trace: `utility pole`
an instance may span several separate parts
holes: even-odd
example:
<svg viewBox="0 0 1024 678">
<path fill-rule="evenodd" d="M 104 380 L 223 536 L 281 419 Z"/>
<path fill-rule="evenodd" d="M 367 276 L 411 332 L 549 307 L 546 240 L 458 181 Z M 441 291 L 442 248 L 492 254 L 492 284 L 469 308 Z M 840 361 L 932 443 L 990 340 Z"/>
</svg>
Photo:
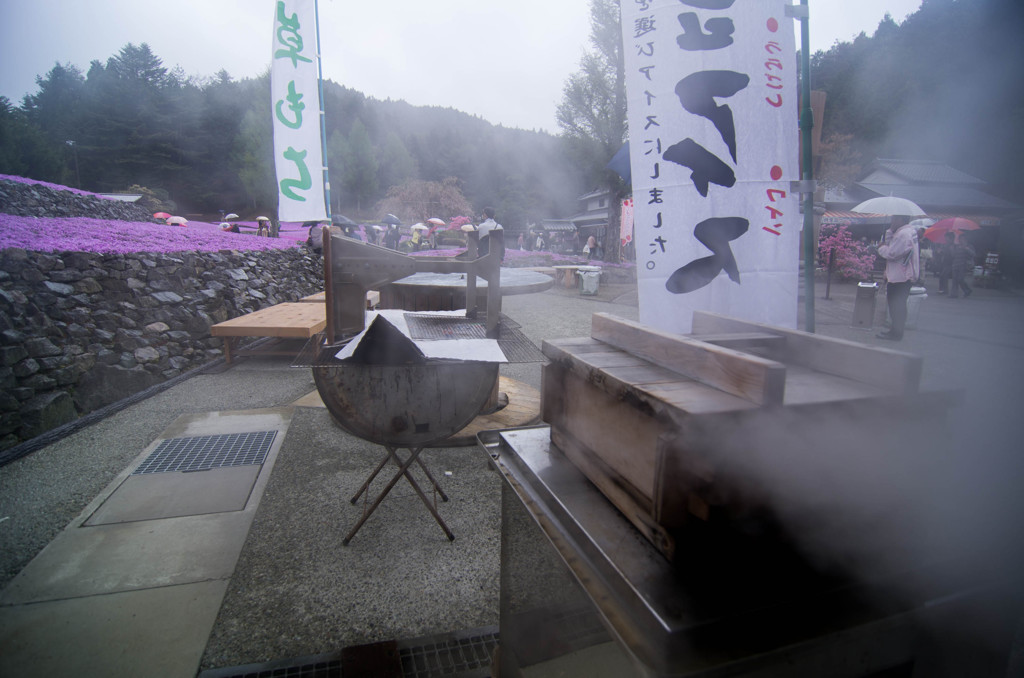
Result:
<svg viewBox="0 0 1024 678">
<path fill-rule="evenodd" d="M 66 140 L 66 144 L 72 148 L 73 152 L 74 161 L 76 174 L 76 188 L 81 189 L 81 184 L 79 168 L 76 140 Z"/>
<path fill-rule="evenodd" d="M 801 28 L 801 107 L 799 123 L 802 142 L 802 167 L 800 192 L 802 197 L 804 222 L 803 231 L 804 285 L 805 299 L 805 331 L 813 333 L 815 329 L 814 230 L 814 195 L 812 133 L 814 125 L 811 103 L 809 20 L 808 0 L 801 0 L 800 9 L 796 12 Z"/>
</svg>

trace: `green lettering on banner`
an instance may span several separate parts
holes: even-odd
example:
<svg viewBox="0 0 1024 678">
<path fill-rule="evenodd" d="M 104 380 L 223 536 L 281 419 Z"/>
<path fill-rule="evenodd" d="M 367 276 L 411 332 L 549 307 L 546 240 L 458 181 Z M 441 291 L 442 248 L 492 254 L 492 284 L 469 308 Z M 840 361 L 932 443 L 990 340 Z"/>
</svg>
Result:
<svg viewBox="0 0 1024 678">
<path fill-rule="evenodd" d="M 289 17 L 285 13 L 285 3 L 280 0 L 277 4 L 277 20 L 279 24 L 277 31 L 278 42 L 287 48 L 277 50 L 274 55 L 274 59 L 287 58 L 292 61 L 293 67 L 297 67 L 299 61 L 312 63 L 312 59 L 300 55 L 303 49 L 303 40 L 299 33 L 300 27 L 297 14 L 293 14 Z"/>
<path fill-rule="evenodd" d="M 275 110 L 276 117 L 282 124 L 291 129 L 300 129 L 302 125 L 302 115 L 305 105 L 301 102 L 303 95 L 297 93 L 295 89 L 295 84 L 292 80 L 288 86 L 288 94 L 285 100 L 279 100 L 276 105 Z M 282 110 L 286 99 L 289 102 L 288 109 L 295 114 L 294 120 L 288 120 Z"/>
<path fill-rule="evenodd" d="M 293 148 L 289 146 L 287 150 L 283 152 L 283 157 L 287 160 L 295 163 L 298 169 L 300 178 L 298 180 L 292 179 L 285 179 L 280 182 L 281 193 L 290 199 L 298 201 L 305 202 L 306 198 L 295 193 L 292 189 L 298 189 L 304 191 L 309 190 L 312 186 L 312 179 L 305 162 L 307 151 L 297 151 Z"/>
</svg>

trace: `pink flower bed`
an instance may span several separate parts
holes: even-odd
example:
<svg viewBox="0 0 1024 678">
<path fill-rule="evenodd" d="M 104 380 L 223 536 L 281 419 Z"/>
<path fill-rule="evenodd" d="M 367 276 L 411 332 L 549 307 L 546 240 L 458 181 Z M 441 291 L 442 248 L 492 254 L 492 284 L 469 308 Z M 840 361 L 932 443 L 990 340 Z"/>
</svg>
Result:
<svg viewBox="0 0 1024 678">
<path fill-rule="evenodd" d="M 74 251 L 100 253 L 119 253 L 152 252 L 166 253 L 192 251 L 205 252 L 224 250 L 264 251 L 296 247 L 300 241 L 289 238 L 269 238 L 225 232 L 218 225 L 201 222 L 190 222 L 186 227 L 140 222 L 131 222 L 85 218 L 49 218 L 27 217 L 0 214 L 0 249 L 13 247 L 42 252 Z"/>
<path fill-rule="evenodd" d="M 102 199 L 109 199 L 94 193 L 57 184 L 16 176 L 0 174 L 0 181 L 8 181 L 25 184 L 38 185 L 55 190 L 67 191 L 75 194 L 94 197 Z"/>
</svg>

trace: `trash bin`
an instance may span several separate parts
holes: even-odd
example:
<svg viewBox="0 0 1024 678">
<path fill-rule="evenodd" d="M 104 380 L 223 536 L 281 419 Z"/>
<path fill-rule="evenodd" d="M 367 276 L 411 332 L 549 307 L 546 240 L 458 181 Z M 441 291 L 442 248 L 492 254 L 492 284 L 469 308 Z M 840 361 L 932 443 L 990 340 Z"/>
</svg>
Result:
<svg viewBox="0 0 1024 678">
<path fill-rule="evenodd" d="M 919 286 L 912 286 L 910 290 L 907 302 L 907 306 L 908 312 L 905 327 L 911 329 L 916 329 L 921 306 L 923 302 L 927 297 L 926 288 Z"/>
<path fill-rule="evenodd" d="M 860 282 L 857 287 L 853 316 L 853 326 L 861 328 L 870 329 L 873 325 L 877 292 L 879 287 L 878 283 L 874 282 Z"/>
<path fill-rule="evenodd" d="M 601 268 L 596 266 L 580 266 L 577 271 L 580 278 L 580 295 L 595 295 L 598 293 Z"/>
</svg>

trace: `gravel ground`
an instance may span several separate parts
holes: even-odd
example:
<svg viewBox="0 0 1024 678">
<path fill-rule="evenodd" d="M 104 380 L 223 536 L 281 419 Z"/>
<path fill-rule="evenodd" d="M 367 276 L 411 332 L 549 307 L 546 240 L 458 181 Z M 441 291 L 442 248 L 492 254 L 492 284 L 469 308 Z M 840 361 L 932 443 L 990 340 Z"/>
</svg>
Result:
<svg viewBox="0 0 1024 678">
<path fill-rule="evenodd" d="M 461 503 L 445 508 L 457 537 L 453 550 L 410 491 L 399 492 L 386 501 L 343 554 L 335 543 L 339 531 L 352 525 L 354 506 L 337 513 L 337 499 L 378 451 L 345 439 L 322 410 L 300 408 L 290 429 L 204 656 L 203 667 L 224 666 L 336 650 L 341 645 L 497 624 L 497 478 L 471 460 L 465 448 L 431 451 L 430 464 L 454 473 L 444 481 Z M 959 461 L 956 494 L 950 496 L 948 514 L 963 522 L 965 537 L 971 524 L 984 524 L 986 532 L 964 542 L 965 548 L 988 548 L 1009 538 L 1020 542 L 1019 517 L 1020 454 L 1008 461 L 1005 450 L 1019 450 L 1023 420 L 1014 415 L 1024 394 L 1024 298 L 1012 293 L 979 289 L 969 300 L 928 299 L 917 326 L 901 345 L 884 344 L 871 332 L 850 328 L 854 292 L 847 286 L 833 289 L 833 300 L 816 299 L 819 333 L 919 353 L 925 357 L 925 384 L 931 388 L 964 387 L 966 404 L 955 433 Z M 0 469 L 0 586 L 5 584 L 178 416 L 187 413 L 281 406 L 314 390 L 309 370 L 289 368 L 287 361 L 251 358 L 227 370 L 197 376 Z M 602 284 L 596 297 L 557 287 L 543 293 L 504 298 L 503 309 L 538 346 L 546 339 L 589 335 L 591 314 L 602 311 L 637 320 L 635 286 Z M 540 363 L 503 366 L 502 373 L 539 389 Z M 968 515 L 966 499 L 977 505 Z M 404 525 L 392 537 L 392 525 Z"/>
</svg>

